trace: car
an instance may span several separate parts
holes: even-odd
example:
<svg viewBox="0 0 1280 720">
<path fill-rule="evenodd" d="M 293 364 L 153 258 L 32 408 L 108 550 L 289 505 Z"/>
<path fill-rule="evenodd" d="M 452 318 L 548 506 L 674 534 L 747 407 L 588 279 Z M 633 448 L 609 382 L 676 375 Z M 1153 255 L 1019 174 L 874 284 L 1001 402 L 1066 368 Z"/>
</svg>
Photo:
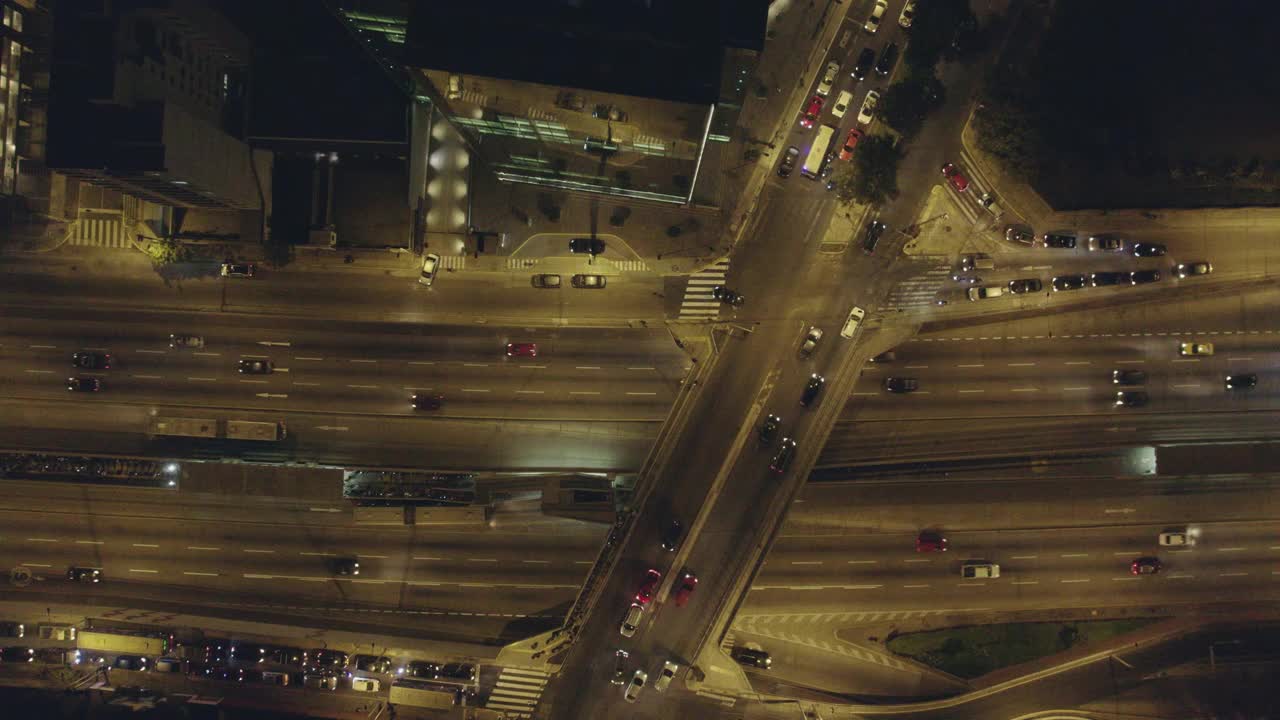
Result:
<svg viewBox="0 0 1280 720">
<path fill-rule="evenodd" d="M 800 149 L 796 146 L 789 146 L 784 153 L 777 172 L 779 176 L 784 178 L 789 177 L 793 170 L 800 154 Z"/>
<path fill-rule="evenodd" d="M 352 659 L 353 667 L 359 671 L 386 674 L 390 674 L 393 669 L 393 664 L 391 659 L 386 656 L 379 656 L 364 654 L 357 654 Z"/>
<path fill-rule="evenodd" d="M 202 348 L 205 344 L 204 338 L 198 335 L 182 334 L 170 334 L 169 345 L 172 348 Z"/>
<path fill-rule="evenodd" d="M 624 637 L 630 638 L 634 636 L 643 615 L 643 606 L 637 603 L 632 603 L 621 623 L 619 632 Z"/>
<path fill-rule="evenodd" d="M 598 255 L 603 253 L 606 247 L 604 241 L 597 238 L 574 238 L 569 241 L 569 249 L 572 254 L 581 254 Z"/>
<path fill-rule="evenodd" d="M 1161 279 L 1161 275 L 1160 270 L 1150 269 L 1134 271 L 1130 274 L 1131 283 L 1134 285 L 1156 282 Z"/>
<path fill-rule="evenodd" d="M 422 393 L 414 393 L 411 397 L 411 407 L 416 410 L 437 410 L 441 408 L 443 403 L 443 396 L 439 394 L 429 393 L 424 392 Z"/>
<path fill-rule="evenodd" d="M 112 357 L 109 353 L 81 351 L 73 354 L 72 361 L 73 366 L 85 369 L 104 370 L 111 368 Z"/>
<path fill-rule="evenodd" d="M 643 669 L 637 669 L 634 674 L 624 693 L 624 699 L 630 703 L 634 703 L 643 689 L 648 679 L 648 675 Z"/>
<path fill-rule="evenodd" d="M 227 261 L 221 264 L 220 273 L 222 277 L 239 277 L 250 278 L 255 275 L 255 265 L 251 263 L 235 263 Z"/>
<path fill-rule="evenodd" d="M 1143 407 L 1148 403 L 1149 399 L 1148 393 L 1141 391 L 1117 391 L 1115 401 L 1115 405 L 1121 407 Z"/>
<path fill-rule="evenodd" d="M 607 281 L 605 276 L 593 274 L 575 274 L 571 279 L 571 284 L 574 288 L 585 289 L 602 289 L 606 287 Z"/>
<path fill-rule="evenodd" d="M 306 654 L 301 648 L 291 647 L 274 647 L 267 654 L 269 660 L 275 663 L 291 667 L 300 668 L 304 666 L 306 658 Z"/>
<path fill-rule="evenodd" d="M 768 652 L 761 649 L 741 648 L 734 648 L 731 654 L 734 659 L 741 664 L 762 669 L 767 669 L 771 667 L 772 660 Z"/>
<path fill-rule="evenodd" d="M 621 685 L 626 682 L 626 672 L 629 661 L 629 653 L 621 648 L 615 650 L 613 671 L 611 677 L 611 684 Z"/>
<path fill-rule="evenodd" d="M 381 688 L 381 681 L 375 678 L 353 677 L 351 680 L 351 687 L 354 692 L 379 692 Z M 287 682 L 288 675 L 283 675 Z"/>
<path fill-rule="evenodd" d="M 635 596 L 635 601 L 645 606 L 652 598 L 662 577 L 662 573 L 656 569 L 650 568 L 646 573 L 639 587 Z"/>
<path fill-rule="evenodd" d="M 882 76 L 888 76 L 896 63 L 898 48 L 897 44 L 893 42 L 889 42 L 884 48 L 875 67 L 876 73 Z"/>
<path fill-rule="evenodd" d="M 33 648 L 20 646 L 11 646 L 0 649 L 0 661 L 8 663 L 14 663 L 23 662 L 30 663 L 35 661 L 35 651 Z"/>
<path fill-rule="evenodd" d="M 844 339 L 850 339 L 854 337 L 862 321 L 865 317 L 865 310 L 857 306 L 853 306 L 850 311 L 842 328 L 840 334 Z"/>
<path fill-rule="evenodd" d="M 268 359 L 241 359 L 238 363 L 238 372 L 242 374 L 264 375 L 272 373 L 274 368 L 272 361 Z"/>
<path fill-rule="evenodd" d="M 360 573 L 360 564 L 357 557 L 340 557 L 330 559 L 328 564 L 332 573 L 339 576 L 358 576 Z"/>
<path fill-rule="evenodd" d="M 839 152 L 838 158 L 843 161 L 848 161 L 852 159 L 853 153 L 859 141 L 863 136 L 862 131 L 857 128 L 851 128 L 847 134 L 846 139 Z"/>
<path fill-rule="evenodd" d="M 1177 265 L 1173 268 L 1174 274 L 1179 278 L 1185 278 L 1191 276 L 1197 276 L 1210 274 L 1213 268 L 1211 264 L 1207 262 L 1182 263 Z"/>
<path fill-rule="evenodd" d="M 873 357 L 868 361 L 875 364 L 888 363 L 896 361 L 896 351 L 892 350 L 888 350 Z"/>
<path fill-rule="evenodd" d="M 947 163 L 942 166 L 941 171 L 943 176 L 957 192 L 966 192 L 969 186 L 969 181 L 961 171 L 952 163 Z"/>
<path fill-rule="evenodd" d="M 994 261 L 988 256 L 984 254 L 968 254 L 961 257 L 960 266 L 962 272 L 972 272 L 976 270 L 991 270 L 995 268 Z"/>
<path fill-rule="evenodd" d="M 672 518 L 667 524 L 662 533 L 661 540 L 661 545 L 662 549 L 668 552 L 673 552 L 678 548 L 683 534 L 683 526 L 680 520 Z"/>
<path fill-rule="evenodd" d="M 953 281 L 963 285 L 975 285 L 983 280 L 980 277 L 976 276 L 963 275 L 959 274 L 953 274 L 951 278 Z"/>
<path fill-rule="evenodd" d="M 713 298 L 717 299 L 722 303 L 737 307 L 743 305 L 745 298 L 740 294 L 728 288 L 721 286 L 716 286 L 712 288 L 712 294 Z"/>
<path fill-rule="evenodd" d="M 1132 255 L 1139 257 L 1156 257 L 1165 255 L 1167 251 L 1166 247 L 1162 244 L 1156 243 L 1134 243 L 1132 247 Z"/>
<path fill-rule="evenodd" d="M 664 692 L 668 687 L 681 667 L 677 664 L 669 660 L 664 662 L 658 678 L 655 682 L 654 686 L 655 692 Z"/>
<path fill-rule="evenodd" d="M 916 7 L 916 0 L 908 0 L 905 4 L 899 18 L 898 23 L 903 29 L 907 29 L 911 27 L 913 20 Z"/>
<path fill-rule="evenodd" d="M 1037 293 L 1042 290 L 1042 284 L 1040 280 L 1032 278 L 1030 279 L 1019 279 L 1013 280 L 1008 283 L 1008 291 L 1013 294 L 1022 294 Z"/>
<path fill-rule="evenodd" d="M 813 373 L 807 382 L 802 393 L 800 404 L 803 406 L 808 407 L 816 402 L 825 384 L 825 378 L 815 373 Z"/>
<path fill-rule="evenodd" d="M 562 283 L 561 276 L 557 274 L 534 274 L 531 279 L 531 283 L 534 288 L 547 289 L 556 289 L 561 287 Z"/>
<path fill-rule="evenodd" d="M 418 283 L 428 286 L 432 285 L 441 262 L 440 256 L 433 253 L 428 253 L 424 257 L 420 275 L 418 279 Z"/>
<path fill-rule="evenodd" d="M 785 472 L 789 465 L 796 449 L 797 445 L 794 439 L 788 438 L 784 438 L 781 442 L 779 450 L 772 459 L 769 467 L 772 472 L 779 474 Z"/>
<path fill-rule="evenodd" d="M 831 60 L 826 66 L 825 71 L 816 89 L 817 94 L 824 96 L 828 95 L 837 79 L 840 68 L 839 61 Z"/>
<path fill-rule="evenodd" d="M 809 357 L 818 346 L 824 335 L 824 331 L 819 328 L 811 326 L 806 334 L 799 351 L 801 357 Z"/>
<path fill-rule="evenodd" d="M 918 379 L 909 377 L 887 377 L 883 383 L 884 389 L 888 392 L 898 394 L 903 394 L 913 392 L 918 389 Z"/>
<path fill-rule="evenodd" d="M 969 300 L 972 301 L 997 298 L 1002 296 L 1004 292 L 1004 288 L 993 286 L 978 286 L 969 288 L 966 293 Z"/>
<path fill-rule="evenodd" d="M 802 114 L 799 124 L 802 128 L 809 129 L 813 127 L 822 110 L 824 103 L 823 96 L 815 94 L 809 100 Z"/>
<path fill-rule="evenodd" d="M 776 437 L 777 433 L 780 428 L 782 420 L 778 415 L 769 414 L 763 421 L 758 430 L 758 439 L 761 445 L 767 447 L 771 445 Z"/>
<path fill-rule="evenodd" d="M 916 540 L 915 547 L 916 552 L 946 552 L 948 548 L 948 541 L 946 537 L 935 531 L 926 530 L 919 533 Z"/>
<path fill-rule="evenodd" d="M 441 669 L 440 665 L 434 662 L 417 660 L 413 660 L 406 665 L 403 673 L 406 677 L 422 679 L 435 679 L 439 677 Z"/>
<path fill-rule="evenodd" d="M 1099 235 L 1093 235 L 1087 238 L 1085 246 L 1088 251 L 1117 252 L 1124 252 L 1125 248 L 1125 244 L 1124 240 L 1117 236 L 1109 234 L 1103 234 Z"/>
<path fill-rule="evenodd" d="M 238 668 L 230 668 L 224 665 L 217 664 L 205 667 L 203 673 L 204 676 L 209 679 L 230 682 L 243 682 L 245 678 L 245 670 Z"/>
<path fill-rule="evenodd" d="M 1093 287 L 1108 286 L 1113 286 L 1118 285 L 1123 286 L 1132 284 L 1131 273 L 1125 272 L 1113 272 L 1106 271 L 1092 273 L 1090 277 L 1090 282 Z"/>
<path fill-rule="evenodd" d="M 864 233 L 863 246 L 863 252 L 869 255 L 873 254 L 879 240 L 887 227 L 884 223 L 877 220 L 872 220 L 867 226 Z"/>
<path fill-rule="evenodd" d="M 1000 565 L 984 560 L 968 560 L 963 563 L 961 567 L 961 576 L 965 579 L 992 579 L 1000 577 Z"/>
<path fill-rule="evenodd" d="M 144 671 L 148 670 L 148 660 L 145 656 L 137 655 L 117 655 L 112 663 L 112 667 L 120 669 L 136 671 Z"/>
<path fill-rule="evenodd" d="M 1180 342 L 1179 347 L 1179 354 L 1182 356 L 1210 356 L 1214 354 L 1214 345 L 1210 343 Z"/>
<path fill-rule="evenodd" d="M 78 582 L 95 583 L 101 582 L 102 576 L 102 572 L 100 568 L 80 566 L 73 566 L 68 569 L 67 575 L 67 579 Z"/>
<path fill-rule="evenodd" d="M 676 591 L 674 595 L 674 602 L 677 607 L 683 607 L 687 602 L 689 597 L 696 588 L 698 581 L 697 576 L 690 571 L 684 570 L 679 579 L 679 583 Z"/>
<path fill-rule="evenodd" d="M 1159 573 L 1162 568 L 1161 562 L 1157 557 L 1151 556 L 1143 556 L 1132 561 L 1130 568 L 1133 575 L 1150 575 Z"/>
<path fill-rule="evenodd" d="M 1084 275 L 1065 275 L 1052 278 L 1052 288 L 1054 292 L 1063 291 L 1068 291 L 1082 289 L 1088 286 L 1090 282 L 1089 277 Z"/>
<path fill-rule="evenodd" d="M 1033 230 L 1029 227 L 1021 225 L 1010 225 L 1006 227 L 1005 236 L 1007 241 L 1028 245 L 1033 245 L 1035 241 L 1035 236 Z"/>
<path fill-rule="evenodd" d="M 1225 388 L 1229 390 L 1236 390 L 1251 389 L 1255 387 L 1257 383 L 1257 376 L 1254 374 L 1236 374 L 1234 375 L 1226 375 L 1224 382 Z"/>
<path fill-rule="evenodd" d="M 1126 386 L 1143 385 L 1147 379 L 1147 374 L 1145 371 L 1132 369 L 1115 369 L 1112 373 L 1113 384 Z"/>
<path fill-rule="evenodd" d="M 101 390 L 101 381 L 97 378 L 85 376 L 75 376 L 67 379 L 67 390 L 77 392 L 97 392 Z"/>
<path fill-rule="evenodd" d="M 1159 546 L 1166 547 L 1176 547 L 1191 546 L 1195 544 L 1195 534 L 1188 527 L 1176 527 L 1174 528 L 1169 528 L 1159 533 L 1157 538 Z"/>
<path fill-rule="evenodd" d="M 25 634 L 25 626 L 23 623 L 9 622 L 0 622 L 0 637 L 22 638 Z"/>
<path fill-rule="evenodd" d="M 846 113 L 849 105 L 852 101 L 853 95 L 850 91 L 842 90 L 839 94 L 831 109 L 832 116 L 842 119 Z"/>
<path fill-rule="evenodd" d="M 835 157 L 835 151 L 833 150 L 826 153 L 821 161 L 819 177 L 828 180 L 826 184 L 826 189 L 831 191 L 834 187 L 834 181 L 828 179 L 835 169 L 832 162 Z"/>
<path fill-rule="evenodd" d="M 327 668 L 334 669 L 344 668 L 348 663 L 349 657 L 346 652 L 324 648 L 308 650 L 305 655 L 304 664 L 311 669 L 323 669 Z"/>
<path fill-rule="evenodd" d="M 998 218 L 1004 213 L 1003 209 L 998 203 L 996 197 L 989 192 L 984 192 L 978 199 L 978 204 L 994 216 Z"/>
<path fill-rule="evenodd" d="M 238 663 L 247 664 L 256 664 L 265 661 L 266 657 L 266 649 L 261 645 L 253 643 L 233 643 L 230 649 L 230 659 Z"/>
<path fill-rule="evenodd" d="M 506 347 L 506 355 L 509 357 L 537 357 L 538 351 L 536 343 L 527 343 L 508 343 Z"/>
<path fill-rule="evenodd" d="M 871 123 L 873 119 L 880 95 L 877 91 L 871 89 L 867 94 L 860 108 L 857 118 L 857 123 L 865 125 Z"/>
<path fill-rule="evenodd" d="M 1074 249 L 1077 245 L 1077 239 L 1075 235 L 1066 233 L 1052 232 L 1042 235 L 1041 242 L 1042 246 L 1046 248 L 1069 249 Z"/>
<path fill-rule="evenodd" d="M 228 639 L 214 638 L 206 638 L 201 647 L 201 652 L 202 662 L 207 665 L 219 665 L 228 661 L 230 657 L 232 642 Z"/>
<path fill-rule="evenodd" d="M 304 674 L 302 683 L 304 688 L 315 689 L 326 689 L 332 691 L 336 690 L 338 683 L 338 679 L 334 674 L 323 672 L 310 672 Z"/>
<path fill-rule="evenodd" d="M 473 664 L 453 662 L 444 664 L 440 673 L 440 677 L 453 680 L 467 682 L 473 682 L 476 678 L 476 669 Z"/>
<path fill-rule="evenodd" d="M 875 4 L 870 15 L 863 26 L 864 30 L 869 33 L 874 34 L 878 31 L 881 20 L 887 9 L 887 0 L 876 0 Z"/>
<path fill-rule="evenodd" d="M 862 50 L 857 59 L 851 72 L 851 76 L 857 81 L 864 80 L 871 70 L 875 62 L 876 56 L 873 48 L 867 47 Z"/>
<path fill-rule="evenodd" d="M 182 672 L 188 667 L 189 662 L 181 658 L 165 656 L 157 659 L 154 668 L 155 671 L 165 673 L 173 673 Z"/>
</svg>

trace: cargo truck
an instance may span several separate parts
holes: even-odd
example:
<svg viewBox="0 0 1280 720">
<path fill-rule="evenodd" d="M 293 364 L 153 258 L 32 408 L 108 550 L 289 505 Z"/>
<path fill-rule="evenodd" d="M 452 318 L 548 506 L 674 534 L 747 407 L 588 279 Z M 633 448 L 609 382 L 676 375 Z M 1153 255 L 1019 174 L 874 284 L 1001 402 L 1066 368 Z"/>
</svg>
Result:
<svg viewBox="0 0 1280 720">
<path fill-rule="evenodd" d="M 391 686 L 388 700 L 391 704 L 425 708 L 447 709 L 456 705 L 457 691 L 433 689 L 397 682 Z"/>
<path fill-rule="evenodd" d="M 287 438 L 287 428 L 283 422 L 266 422 L 235 420 L 222 421 L 211 419 L 177 418 L 166 418 L 158 417 L 151 420 L 151 431 L 153 435 L 203 438 L 210 439 L 227 439 L 265 441 L 279 441 Z"/>
<path fill-rule="evenodd" d="M 100 630 L 81 630 L 76 637 L 76 648 L 87 653 L 124 653 L 151 656 L 160 656 L 166 654 L 173 646 L 173 638 L 171 634 L 161 631 L 149 631 L 140 633 Z"/>
</svg>

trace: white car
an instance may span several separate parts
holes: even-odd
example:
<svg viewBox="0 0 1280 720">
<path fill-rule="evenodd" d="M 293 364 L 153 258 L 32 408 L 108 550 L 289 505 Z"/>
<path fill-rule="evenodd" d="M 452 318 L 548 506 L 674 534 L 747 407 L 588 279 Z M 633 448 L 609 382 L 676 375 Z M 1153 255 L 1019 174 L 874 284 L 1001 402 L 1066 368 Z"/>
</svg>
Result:
<svg viewBox="0 0 1280 720">
<path fill-rule="evenodd" d="M 846 339 L 852 339 L 865 315 L 865 310 L 855 305 L 851 310 L 841 331 L 841 336 Z"/>
<path fill-rule="evenodd" d="M 876 4 L 864 25 L 864 30 L 869 33 L 874 34 L 879 30 L 880 22 L 888 7 L 887 0 L 876 0 Z"/>
<path fill-rule="evenodd" d="M 643 615 L 643 606 L 637 603 L 632 603 L 623 620 L 620 627 L 620 634 L 625 637 L 629 638 L 634 636 L 636 632 Z"/>
<path fill-rule="evenodd" d="M 858 124 L 868 124 L 872 121 L 878 102 L 880 96 L 879 92 L 873 90 L 869 91 L 859 111 L 857 118 Z"/>
<path fill-rule="evenodd" d="M 831 110 L 832 115 L 837 118 L 843 118 L 853 97 L 852 93 L 848 91 L 841 91 Z"/>
<path fill-rule="evenodd" d="M 983 560 L 973 560 L 964 562 L 961 568 L 961 574 L 964 579 L 981 579 L 996 578 L 1000 577 L 1000 568 L 998 564 L 993 563 Z"/>
<path fill-rule="evenodd" d="M 839 74 L 839 63 L 835 61 L 830 61 L 827 66 L 824 74 L 816 90 L 817 94 L 827 96 L 830 92 Z"/>
<path fill-rule="evenodd" d="M 634 703 L 645 685 L 648 677 L 647 673 L 641 669 L 637 669 L 634 674 L 624 693 L 624 698 L 627 702 Z"/>
<path fill-rule="evenodd" d="M 1196 541 L 1193 534 L 1188 528 L 1176 528 L 1167 530 L 1158 534 L 1158 545 L 1164 547 L 1180 547 L 1194 545 Z"/>
<path fill-rule="evenodd" d="M 900 15 L 898 22 L 900 26 L 905 29 L 910 28 L 912 23 L 916 6 L 916 0 L 908 0 L 903 9 Z"/>
<path fill-rule="evenodd" d="M 1214 354 L 1214 345 L 1211 343 L 1203 343 L 1183 342 L 1179 344 L 1179 354 L 1183 356 L 1210 356 Z"/>
<path fill-rule="evenodd" d="M 680 668 L 679 665 L 670 661 L 666 661 L 654 686 L 655 691 L 660 692 L 665 691 Z"/>
<path fill-rule="evenodd" d="M 979 286 L 969 288 L 967 292 L 968 299 L 971 301 L 996 298 L 1001 297 L 1004 293 L 1004 288 L 993 286 Z"/>
<path fill-rule="evenodd" d="M 429 252 L 424 258 L 421 274 L 419 278 L 419 283 L 429 286 L 433 283 L 440 261 L 440 256 Z"/>
</svg>

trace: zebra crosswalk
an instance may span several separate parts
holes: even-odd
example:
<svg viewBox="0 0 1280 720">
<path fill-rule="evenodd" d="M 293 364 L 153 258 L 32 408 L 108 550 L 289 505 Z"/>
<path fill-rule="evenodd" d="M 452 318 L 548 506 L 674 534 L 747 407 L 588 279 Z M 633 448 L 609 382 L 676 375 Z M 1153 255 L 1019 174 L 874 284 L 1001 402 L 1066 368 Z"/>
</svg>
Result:
<svg viewBox="0 0 1280 720">
<path fill-rule="evenodd" d="M 467 256 L 463 255 L 444 255 L 440 257 L 440 269 L 447 269 L 460 270 L 465 269 L 466 265 Z"/>
<path fill-rule="evenodd" d="M 730 262 L 728 258 L 723 258 L 689 277 L 680 309 L 678 318 L 684 320 L 716 320 L 722 304 L 712 296 L 712 288 L 724 285 Z"/>
<path fill-rule="evenodd" d="M 929 269 L 922 274 L 903 281 L 894 286 L 885 302 L 881 306 L 882 311 L 932 306 L 938 296 L 939 291 L 948 285 L 952 272 L 951 263 L 946 256 L 919 256 L 916 260 L 930 263 Z"/>
<path fill-rule="evenodd" d="M 614 267 L 620 271 L 629 272 L 645 272 L 649 270 L 648 265 L 642 260 L 608 260 Z"/>
<path fill-rule="evenodd" d="M 532 718 L 537 703 L 549 679 L 549 673 L 534 669 L 514 667 L 503 667 L 485 704 L 486 709 L 498 711 L 508 718 Z"/>
<path fill-rule="evenodd" d="M 80 246 L 92 246 L 114 248 L 127 248 L 131 246 L 124 234 L 123 227 L 120 217 L 116 216 L 107 218 L 80 218 L 74 222 L 69 244 Z"/>
</svg>

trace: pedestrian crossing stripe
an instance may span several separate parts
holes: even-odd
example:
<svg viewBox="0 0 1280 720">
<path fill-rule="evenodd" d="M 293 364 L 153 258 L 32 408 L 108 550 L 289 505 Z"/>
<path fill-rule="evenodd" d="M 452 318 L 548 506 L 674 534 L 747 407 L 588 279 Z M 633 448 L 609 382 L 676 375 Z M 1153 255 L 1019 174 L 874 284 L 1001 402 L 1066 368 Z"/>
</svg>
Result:
<svg viewBox="0 0 1280 720">
<path fill-rule="evenodd" d="M 540 670 L 512 667 L 504 667 L 486 701 L 485 708 L 501 712 L 507 718 L 531 718 L 538 701 L 548 682 L 549 674 Z"/>
<path fill-rule="evenodd" d="M 440 257 L 440 266 L 445 269 L 461 270 L 465 268 L 467 256 L 463 255 L 445 255 Z"/>
<path fill-rule="evenodd" d="M 109 218 L 82 218 L 75 221 L 69 241 L 70 245 L 83 246 L 92 246 L 118 248 L 126 248 L 131 246 L 124 236 L 123 227 L 120 217 Z"/>
<path fill-rule="evenodd" d="M 724 285 L 730 262 L 728 258 L 722 258 L 711 265 L 691 275 L 687 283 L 679 314 L 679 319 L 694 319 L 715 320 L 719 314 L 721 303 L 712 296 L 712 288 Z"/>
<path fill-rule="evenodd" d="M 641 260 L 624 260 L 620 261 L 608 260 L 613 265 L 620 271 L 631 272 L 644 272 L 649 270 L 648 264 Z"/>
</svg>

